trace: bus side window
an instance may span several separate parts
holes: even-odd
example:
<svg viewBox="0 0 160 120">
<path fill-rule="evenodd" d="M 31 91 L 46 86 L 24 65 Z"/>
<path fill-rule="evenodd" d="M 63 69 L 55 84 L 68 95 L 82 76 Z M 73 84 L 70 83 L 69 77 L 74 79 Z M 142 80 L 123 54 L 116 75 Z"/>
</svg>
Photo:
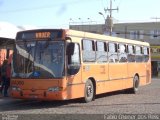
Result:
<svg viewBox="0 0 160 120">
<path fill-rule="evenodd" d="M 149 59 L 149 48 L 145 47 L 143 47 L 144 55 L 144 60 L 146 63 Z"/>
<path fill-rule="evenodd" d="M 119 49 L 118 53 L 119 57 L 119 62 L 127 62 L 127 56 L 126 49 L 126 45 L 122 44 L 119 44 Z"/>
<path fill-rule="evenodd" d="M 84 39 L 83 41 L 82 39 L 82 43 L 83 49 L 82 47 L 83 51 L 82 53 L 83 57 L 83 62 L 95 62 L 96 58 L 96 53 L 95 48 L 96 50 L 95 43 L 93 40 Z"/>
<path fill-rule="evenodd" d="M 109 62 L 118 62 L 118 53 L 117 55 L 118 48 L 116 43 L 109 43 L 109 50 L 108 54 Z"/>
<path fill-rule="evenodd" d="M 133 45 L 128 45 L 128 62 L 135 62 L 135 50 Z"/>
<path fill-rule="evenodd" d="M 78 73 L 80 68 L 80 49 L 79 44 L 75 43 L 69 43 L 69 45 L 67 47 L 68 63 L 67 69 L 68 67 L 67 71 L 68 69 L 68 74 L 70 75 L 74 75 Z"/>
<path fill-rule="evenodd" d="M 97 44 L 96 43 L 97 47 L 96 56 L 97 62 L 107 62 L 108 60 L 107 53 L 107 49 L 106 42 L 98 41 L 96 42 Z"/>
<path fill-rule="evenodd" d="M 142 53 L 141 48 L 140 46 L 136 46 L 136 54 L 135 58 L 136 62 L 142 62 L 143 61 L 143 57 Z"/>
</svg>

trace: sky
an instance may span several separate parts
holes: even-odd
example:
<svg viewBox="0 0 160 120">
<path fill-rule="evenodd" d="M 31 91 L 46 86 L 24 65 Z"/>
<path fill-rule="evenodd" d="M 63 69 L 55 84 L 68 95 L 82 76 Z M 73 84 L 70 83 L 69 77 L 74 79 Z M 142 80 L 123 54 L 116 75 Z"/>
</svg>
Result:
<svg viewBox="0 0 160 120">
<path fill-rule="evenodd" d="M 0 0 L 0 21 L 7 22 L 14 24 L 18 26 L 35 26 L 42 27 L 63 28 L 67 28 L 71 24 L 103 24 L 104 22 L 104 18 L 105 17 L 110 13 L 106 12 L 105 14 L 104 8 L 109 8 L 109 6 L 110 0 Z M 117 8 L 118 6 L 119 10 L 117 11 L 113 11 L 113 14 L 114 22 L 121 22 L 119 23 L 126 22 L 142 22 L 155 21 L 157 20 L 152 18 L 160 18 L 160 9 L 159 4 L 160 6 L 160 0 L 113 0 L 112 5 L 113 3 L 113 8 Z M 104 17 L 102 15 L 98 14 L 98 12 L 102 12 L 104 15 Z M 159 20 L 160 22 L 160 19 L 156 19 Z"/>
</svg>

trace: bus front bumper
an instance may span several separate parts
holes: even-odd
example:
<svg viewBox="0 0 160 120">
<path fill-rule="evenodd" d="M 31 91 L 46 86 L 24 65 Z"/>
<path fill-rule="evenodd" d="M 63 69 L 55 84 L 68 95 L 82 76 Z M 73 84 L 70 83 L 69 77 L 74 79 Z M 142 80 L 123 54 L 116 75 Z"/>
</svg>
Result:
<svg viewBox="0 0 160 120">
<path fill-rule="evenodd" d="M 58 100 L 66 100 L 67 98 L 67 96 L 66 91 L 55 91 L 57 92 L 49 91 L 40 90 L 32 91 L 28 90 L 24 90 L 22 91 L 11 91 L 10 95 L 12 96 L 10 97 L 21 99 L 29 99 L 34 100 L 32 99 L 37 100 L 45 100 L 43 101 L 47 100 L 45 101 Z"/>
</svg>

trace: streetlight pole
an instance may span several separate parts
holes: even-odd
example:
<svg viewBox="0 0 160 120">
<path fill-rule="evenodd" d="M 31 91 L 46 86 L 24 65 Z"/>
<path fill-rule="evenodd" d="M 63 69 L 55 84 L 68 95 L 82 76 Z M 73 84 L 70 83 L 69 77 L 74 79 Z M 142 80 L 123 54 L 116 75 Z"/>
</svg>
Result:
<svg viewBox="0 0 160 120">
<path fill-rule="evenodd" d="M 99 14 L 103 16 L 104 20 L 105 24 L 104 22 L 105 30 L 104 32 L 107 31 L 106 19 L 103 13 L 102 12 L 98 12 Z"/>
<path fill-rule="evenodd" d="M 69 20 L 69 28 L 71 24 L 72 22 L 73 24 L 73 21 L 71 17 Z"/>
<path fill-rule="evenodd" d="M 91 29 L 91 24 L 92 20 L 90 18 L 86 18 L 89 20 L 89 32 L 91 32 L 90 29 L 91 31 L 90 27 Z"/>
<path fill-rule="evenodd" d="M 79 31 L 80 29 L 82 32 L 83 28 L 83 22 L 81 18 L 77 18 L 80 20 L 81 24 L 81 30 L 80 28 L 79 26 Z"/>
<path fill-rule="evenodd" d="M 103 13 L 101 12 L 98 13 L 103 16 L 104 20 L 105 22 L 106 20 L 106 19 Z"/>
</svg>

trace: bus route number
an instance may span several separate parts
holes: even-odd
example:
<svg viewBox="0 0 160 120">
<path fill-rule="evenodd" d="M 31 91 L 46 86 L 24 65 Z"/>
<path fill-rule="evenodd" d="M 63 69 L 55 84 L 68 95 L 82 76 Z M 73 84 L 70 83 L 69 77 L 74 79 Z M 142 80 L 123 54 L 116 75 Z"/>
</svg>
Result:
<svg viewBox="0 0 160 120">
<path fill-rule="evenodd" d="M 49 32 L 37 32 L 35 35 L 37 39 L 50 38 L 50 34 L 52 33 Z"/>
<path fill-rule="evenodd" d="M 12 81 L 12 85 L 24 85 L 24 81 Z"/>
</svg>

